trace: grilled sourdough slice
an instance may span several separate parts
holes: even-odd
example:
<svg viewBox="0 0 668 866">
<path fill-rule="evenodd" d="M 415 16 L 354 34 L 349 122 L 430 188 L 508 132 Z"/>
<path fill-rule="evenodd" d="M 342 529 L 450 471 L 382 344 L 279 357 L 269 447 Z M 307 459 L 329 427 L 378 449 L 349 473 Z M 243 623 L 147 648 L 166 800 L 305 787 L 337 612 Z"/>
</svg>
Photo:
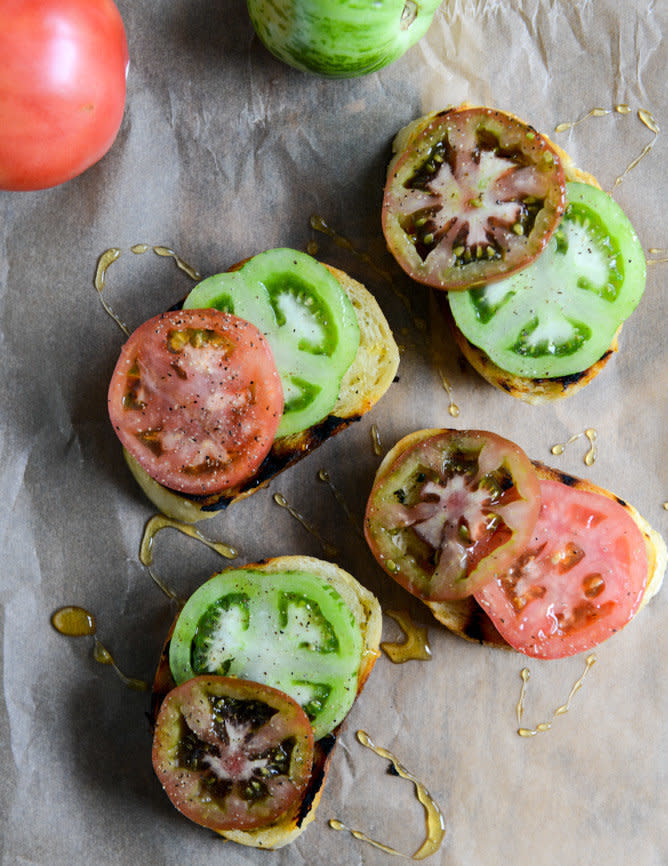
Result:
<svg viewBox="0 0 668 866">
<path fill-rule="evenodd" d="M 316 425 L 302 432 L 276 439 L 269 453 L 256 473 L 239 485 L 208 497 L 186 497 L 167 488 L 152 479 L 124 448 L 124 457 L 134 477 L 147 496 L 162 513 L 170 517 L 190 523 L 212 516 L 232 503 L 245 498 L 266 485 L 278 474 L 304 457 L 329 438 L 347 427 L 371 409 L 385 393 L 394 379 L 399 365 L 399 351 L 383 312 L 374 297 L 363 285 L 340 270 L 326 265 L 351 300 L 357 317 L 360 330 L 360 343 L 355 359 L 343 378 L 337 402 L 331 414 Z"/>
<path fill-rule="evenodd" d="M 259 564 L 250 564 L 242 568 L 265 572 L 269 575 L 284 572 L 308 572 L 326 581 L 341 597 L 350 610 L 362 636 L 363 648 L 358 678 L 357 694 L 359 695 L 380 653 L 379 647 L 382 628 L 381 608 L 375 596 L 367 590 L 351 575 L 334 564 L 306 556 L 281 556 Z M 331 732 L 315 743 L 313 767 L 309 783 L 301 799 L 270 825 L 249 831 L 231 830 L 219 833 L 225 838 L 243 845 L 268 849 L 281 848 L 294 840 L 314 818 L 316 809 L 321 797 L 333 750 L 345 720 Z M 173 624 L 163 648 L 153 684 L 151 717 L 155 723 L 163 699 L 175 685 L 169 665 L 170 640 L 174 628 Z"/>
</svg>

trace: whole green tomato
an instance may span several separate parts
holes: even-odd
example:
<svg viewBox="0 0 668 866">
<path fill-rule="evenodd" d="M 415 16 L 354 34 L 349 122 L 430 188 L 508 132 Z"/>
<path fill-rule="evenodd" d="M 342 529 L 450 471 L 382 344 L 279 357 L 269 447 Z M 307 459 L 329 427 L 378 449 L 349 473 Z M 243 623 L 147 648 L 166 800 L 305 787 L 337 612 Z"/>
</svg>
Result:
<svg viewBox="0 0 668 866">
<path fill-rule="evenodd" d="M 376 71 L 399 58 L 426 33 L 441 0 L 247 0 L 250 17 L 260 39 L 271 52 L 286 63 L 299 69 L 330 77 L 354 77 Z"/>
</svg>

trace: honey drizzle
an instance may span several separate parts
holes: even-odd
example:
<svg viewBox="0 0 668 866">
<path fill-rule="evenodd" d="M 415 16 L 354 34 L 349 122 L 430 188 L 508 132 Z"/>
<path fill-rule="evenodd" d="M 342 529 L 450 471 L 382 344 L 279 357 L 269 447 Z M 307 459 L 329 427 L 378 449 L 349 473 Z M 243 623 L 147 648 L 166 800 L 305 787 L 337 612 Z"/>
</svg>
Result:
<svg viewBox="0 0 668 866">
<path fill-rule="evenodd" d="M 356 735 L 359 742 L 380 757 L 390 762 L 396 774 L 414 784 L 417 798 L 424 808 L 427 835 L 424 842 L 412 856 L 404 854 L 382 843 L 375 841 L 359 831 L 352 830 L 336 819 L 330 820 L 329 825 L 334 829 L 339 830 L 344 829 L 349 831 L 355 838 L 373 845 L 388 853 L 408 859 L 421 860 L 434 854 L 441 846 L 445 833 L 445 822 L 444 817 L 439 807 L 423 784 L 401 764 L 397 758 L 389 751 L 376 745 L 367 733 L 362 730 L 358 730 Z"/>
<path fill-rule="evenodd" d="M 114 247 L 106 250 L 98 258 L 94 280 L 94 285 L 97 291 L 99 299 L 106 313 L 111 317 L 126 336 L 130 336 L 130 329 L 107 302 L 103 295 L 108 270 L 111 265 L 121 257 L 122 250 Z M 177 267 L 185 273 L 194 281 L 201 281 L 201 274 L 197 269 L 187 263 L 171 248 L 159 245 L 154 246 L 144 243 L 138 243 L 130 247 L 131 253 L 142 254 L 152 249 L 155 254 L 161 257 L 168 257 L 173 259 Z"/>
<path fill-rule="evenodd" d="M 398 642 L 383 642 L 379 645 L 393 663 L 398 664 L 411 660 L 420 660 L 431 661 L 432 654 L 428 639 L 428 629 L 414 623 L 407 611 L 385 610 L 386 614 L 396 621 L 405 634 L 405 640 Z"/>
<path fill-rule="evenodd" d="M 614 113 L 627 114 L 631 112 L 630 106 L 624 103 L 620 103 L 609 109 L 597 107 L 592 109 L 584 115 L 574 121 L 568 121 L 560 123 L 556 126 L 554 131 L 557 133 L 565 132 L 579 125 L 589 118 L 604 116 Z"/>
<path fill-rule="evenodd" d="M 658 258 L 650 259 L 649 258 L 646 260 L 648 265 L 653 265 L 665 263 L 668 263 L 668 249 L 650 248 L 648 251 L 649 254 L 653 256 L 658 256 Z"/>
<path fill-rule="evenodd" d="M 347 826 L 337 819 L 331 818 L 328 823 L 331 828 L 339 831 L 343 830 L 348 832 L 356 839 L 367 843 L 378 849 L 382 850 L 386 853 L 401 857 L 406 859 L 410 859 L 407 855 L 389 846 L 375 840 L 358 830 L 353 829 Z"/>
<path fill-rule="evenodd" d="M 318 479 L 328 486 L 337 503 L 341 508 L 349 522 L 352 524 L 358 534 L 363 538 L 363 534 L 360 528 L 359 522 L 352 513 L 347 504 L 343 495 L 340 491 L 334 484 L 331 479 L 328 472 L 325 468 L 321 468 L 317 474 Z"/>
<path fill-rule="evenodd" d="M 194 526 L 166 516 L 162 514 L 155 514 L 146 524 L 140 546 L 139 558 L 141 563 L 147 567 L 153 564 L 153 548 L 156 536 L 164 528 L 174 528 L 183 534 L 199 541 L 224 558 L 233 559 L 240 555 L 236 549 L 222 542 L 213 541 L 207 538 Z"/>
<path fill-rule="evenodd" d="M 110 248 L 103 252 L 98 258 L 94 280 L 94 284 L 101 304 L 105 311 L 114 321 L 124 334 L 129 337 L 130 335 L 130 329 L 107 302 L 103 294 L 108 269 L 122 254 L 120 249 L 116 248 Z"/>
<path fill-rule="evenodd" d="M 595 428 L 588 428 L 580 433 L 572 435 L 566 442 L 556 444 L 552 446 L 551 453 L 556 456 L 564 453 L 566 447 L 580 438 L 584 437 L 588 439 L 590 446 L 583 459 L 586 466 L 592 466 L 595 462 L 598 456 L 596 444 L 597 436 L 597 432 Z"/>
<path fill-rule="evenodd" d="M 440 366 L 438 370 L 442 385 L 448 396 L 450 401 L 448 408 L 448 411 L 451 417 L 458 417 L 460 413 L 460 409 L 454 401 L 452 387 L 449 381 L 446 377 L 443 370 Z"/>
<path fill-rule="evenodd" d="M 165 595 L 183 606 L 184 600 L 165 584 L 152 567 L 153 563 L 153 550 L 156 536 L 162 529 L 172 528 L 191 538 L 199 541 L 224 558 L 231 559 L 238 557 L 238 550 L 224 543 L 213 541 L 207 538 L 197 529 L 193 526 L 161 514 L 156 514 L 146 522 L 140 545 L 139 560 L 148 570 L 153 581 Z"/>
<path fill-rule="evenodd" d="M 201 275 L 198 270 L 186 262 L 172 249 L 168 247 L 157 245 L 152 248 L 154 253 L 159 256 L 172 258 L 177 267 L 191 278 L 195 282 L 201 280 Z"/>
<path fill-rule="evenodd" d="M 630 162 L 622 173 L 615 180 L 613 184 L 613 189 L 619 185 L 624 179 L 640 162 L 650 151 L 654 145 L 660 132 L 660 127 L 651 113 L 645 109 L 640 109 L 637 114 L 641 122 L 653 133 L 653 137 L 645 146 L 638 156 Z"/>
<path fill-rule="evenodd" d="M 274 502 L 281 507 L 286 509 L 291 516 L 298 522 L 318 541 L 326 555 L 332 558 L 338 556 L 339 550 L 323 538 L 313 524 L 312 524 L 286 500 L 282 494 L 277 492 L 273 496 Z"/>
<path fill-rule="evenodd" d="M 94 641 L 93 652 L 93 657 L 96 662 L 106 665 L 111 665 L 117 675 L 126 686 L 136 691 L 146 691 L 150 690 L 150 684 L 142 680 L 126 676 L 120 669 L 110 653 L 97 638 L 95 616 L 84 608 L 77 606 L 65 606 L 55 611 L 52 615 L 50 621 L 52 626 L 58 633 L 68 637 L 80 637 L 84 636 L 93 637 Z"/>
<path fill-rule="evenodd" d="M 312 214 L 309 220 L 311 228 L 324 234 L 328 237 L 338 246 L 350 252 L 370 267 L 374 273 L 386 282 L 405 307 L 417 329 L 424 333 L 427 329 L 427 322 L 421 317 L 416 315 L 409 296 L 397 286 L 390 272 L 378 266 L 374 260 L 369 254 L 357 249 L 351 241 L 334 230 L 321 215 Z"/>
<path fill-rule="evenodd" d="M 518 725 L 520 725 L 524 714 L 525 703 L 525 699 L 528 681 L 530 677 L 530 672 L 528 668 L 523 668 L 520 673 L 522 681 L 522 685 L 519 698 L 516 709 L 516 712 Z"/>
<path fill-rule="evenodd" d="M 370 436 L 372 448 L 374 455 L 380 457 L 383 453 L 383 448 L 380 434 L 378 429 L 375 423 L 371 425 L 370 432 Z"/>
<path fill-rule="evenodd" d="M 596 655 L 592 653 L 587 657 L 583 673 L 573 685 L 565 703 L 558 707 L 553 714 L 553 720 L 558 717 L 563 715 L 569 711 L 572 699 L 582 686 L 588 672 L 597 660 Z M 533 737 L 540 733 L 550 730 L 552 726 L 551 722 L 543 722 L 538 724 L 532 729 L 521 727 L 518 728 L 517 732 L 520 737 L 528 738 Z M 524 668 L 521 672 L 522 681 L 522 686 L 520 694 L 520 699 L 517 706 L 517 712 L 518 724 L 520 724 L 524 709 L 524 699 L 528 680 L 530 675 L 528 669 Z"/>
<path fill-rule="evenodd" d="M 660 132 L 660 128 L 652 113 L 648 109 L 640 108 L 637 112 L 637 116 L 641 123 L 651 131 L 654 136 L 642 150 L 627 166 L 622 173 L 615 180 L 613 184 L 613 191 L 625 178 L 647 155 L 653 147 Z M 576 120 L 559 123 L 555 128 L 555 132 L 559 133 L 572 129 L 590 117 L 599 117 L 614 113 L 629 114 L 633 111 L 627 103 L 616 104 L 612 109 L 594 108 L 584 115 Z"/>
</svg>

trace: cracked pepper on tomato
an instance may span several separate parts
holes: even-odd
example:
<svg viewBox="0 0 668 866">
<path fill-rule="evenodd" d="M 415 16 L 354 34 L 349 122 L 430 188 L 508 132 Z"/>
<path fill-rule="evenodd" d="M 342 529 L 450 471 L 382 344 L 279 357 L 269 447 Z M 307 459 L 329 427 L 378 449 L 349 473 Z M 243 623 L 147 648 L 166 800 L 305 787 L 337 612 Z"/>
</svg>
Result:
<svg viewBox="0 0 668 866">
<path fill-rule="evenodd" d="M 207 497 L 237 486 L 257 473 L 277 438 L 305 430 L 325 418 L 336 404 L 342 379 L 355 358 L 361 338 L 354 306 L 334 276 L 314 258 L 294 250 L 276 249 L 259 254 L 234 271 L 210 277 L 197 285 L 186 299 L 182 309 L 161 314 L 140 326 L 124 344 L 109 385 L 108 406 L 112 425 L 128 454 L 152 480 L 181 495 Z"/>
<path fill-rule="evenodd" d="M 386 456 L 378 470 L 365 514 L 365 535 L 372 552 L 384 571 L 432 608 L 474 597 L 506 643 L 529 656 L 557 658 L 587 650 L 604 640 L 628 623 L 640 606 L 651 578 L 655 592 L 665 566 L 665 544 L 628 505 L 600 488 L 578 486 L 575 479 L 553 480 L 545 468 L 533 465 L 517 445 L 487 431 L 423 430 L 403 438 Z"/>
</svg>

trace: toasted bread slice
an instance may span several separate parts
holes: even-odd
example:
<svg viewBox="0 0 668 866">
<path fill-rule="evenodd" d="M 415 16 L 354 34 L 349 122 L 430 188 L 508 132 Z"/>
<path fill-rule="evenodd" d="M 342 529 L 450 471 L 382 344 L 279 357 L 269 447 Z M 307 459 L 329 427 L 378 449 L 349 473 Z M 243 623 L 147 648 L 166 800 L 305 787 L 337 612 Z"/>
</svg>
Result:
<svg viewBox="0 0 668 866">
<path fill-rule="evenodd" d="M 256 474 L 239 485 L 208 497 L 185 497 L 163 486 L 152 479 L 131 455 L 124 448 L 124 457 L 135 479 L 153 504 L 165 515 L 186 522 L 195 522 L 212 516 L 229 505 L 245 498 L 266 485 L 278 474 L 304 457 L 329 438 L 347 427 L 371 409 L 385 393 L 395 378 L 399 363 L 399 352 L 391 330 L 379 305 L 373 296 L 363 285 L 340 270 L 326 265 L 349 297 L 355 310 L 360 328 L 360 341 L 356 357 L 342 381 L 338 400 L 331 414 L 317 425 L 305 431 L 276 439 L 270 451 Z"/>
<path fill-rule="evenodd" d="M 645 606 L 661 587 L 668 560 L 667 550 L 663 539 L 632 506 L 611 492 L 585 479 L 578 478 L 547 466 L 540 462 L 532 461 L 540 479 L 558 481 L 571 487 L 605 496 L 614 500 L 624 508 L 638 526 L 645 540 L 648 564 L 648 579 L 639 609 Z M 425 601 L 436 619 L 454 633 L 465 639 L 487 645 L 511 649 L 498 632 L 484 611 L 472 596 L 460 600 L 439 602 Z M 377 477 L 385 471 L 404 451 L 439 432 L 439 428 L 430 428 L 412 433 L 403 438 L 386 454 L 377 471 Z"/>
<path fill-rule="evenodd" d="M 268 574 L 286 571 L 304 571 L 309 572 L 328 582 L 341 596 L 349 608 L 362 635 L 364 647 L 359 672 L 357 694 L 361 691 L 380 653 L 379 647 L 382 629 L 382 614 L 378 600 L 351 575 L 334 564 L 308 556 L 282 556 L 257 564 L 250 564 L 242 568 L 264 571 Z M 243 845 L 268 849 L 281 848 L 294 840 L 314 818 L 316 808 L 320 800 L 334 746 L 344 722 L 332 732 L 316 742 L 311 779 L 302 799 L 271 825 L 250 831 L 226 831 L 219 834 L 225 838 Z M 151 715 L 154 723 L 163 699 L 175 685 L 169 666 L 169 649 L 174 623 L 163 647 L 153 686 Z"/>
</svg>

